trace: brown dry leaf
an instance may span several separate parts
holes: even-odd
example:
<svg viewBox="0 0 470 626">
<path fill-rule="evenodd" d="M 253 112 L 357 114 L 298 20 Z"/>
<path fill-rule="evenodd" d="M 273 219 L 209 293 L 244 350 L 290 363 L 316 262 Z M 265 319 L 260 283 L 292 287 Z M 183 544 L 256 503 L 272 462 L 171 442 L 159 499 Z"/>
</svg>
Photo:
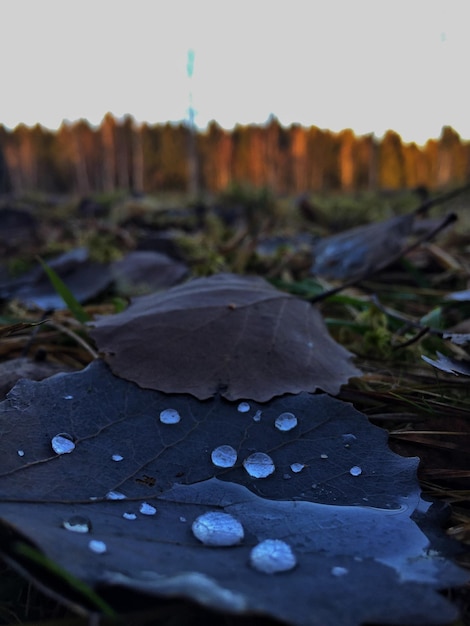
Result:
<svg viewBox="0 0 470 626">
<path fill-rule="evenodd" d="M 351 354 L 330 337 L 320 314 L 311 304 L 274 288 L 262 278 L 219 274 L 206 278 L 197 279 L 164 292 L 138 298 L 121 314 L 102 317 L 95 322 L 91 334 L 115 374 L 144 387 L 171 393 L 188 393 L 205 400 L 218 392 L 229 400 L 244 398 L 264 402 L 275 396 L 287 393 L 314 392 L 317 388 L 335 395 L 347 380 L 362 373 L 351 363 Z"/>
</svg>

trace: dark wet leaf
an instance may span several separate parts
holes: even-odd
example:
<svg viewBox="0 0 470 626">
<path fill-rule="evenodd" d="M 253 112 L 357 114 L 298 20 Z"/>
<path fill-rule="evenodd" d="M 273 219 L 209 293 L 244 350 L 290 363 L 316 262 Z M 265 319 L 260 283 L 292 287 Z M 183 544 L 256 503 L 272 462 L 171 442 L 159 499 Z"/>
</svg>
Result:
<svg viewBox="0 0 470 626">
<path fill-rule="evenodd" d="M 113 263 L 111 271 L 116 291 L 121 295 L 131 296 L 140 295 L 172 286 L 182 281 L 188 275 L 188 267 L 183 263 L 175 260 L 164 254 L 150 251 L 135 251 L 128 254 L 122 259 Z"/>
<path fill-rule="evenodd" d="M 411 213 L 406 215 L 395 217 L 385 221 L 354 228 L 339 234 L 324 238 L 316 244 L 313 251 L 315 257 L 312 269 L 313 274 L 332 279 L 339 279 L 343 280 L 355 278 L 367 273 L 376 271 L 388 265 L 404 249 L 407 237 L 411 234 L 415 220 L 416 214 Z"/>
<path fill-rule="evenodd" d="M 456 375 L 461 375 L 470 376 L 470 361 L 460 361 L 446 356 L 439 352 L 436 352 L 437 357 L 436 361 L 422 354 L 422 359 L 427 363 L 444 372 Z"/>
<path fill-rule="evenodd" d="M 415 473 L 418 459 L 402 458 L 388 450 L 385 431 L 376 427 L 351 406 L 325 395 L 303 394 L 278 398 L 266 404 L 230 402 L 219 397 L 202 402 L 188 395 L 166 395 L 114 377 L 104 363 L 96 361 L 80 373 L 59 375 L 41 382 L 20 381 L 0 408 L 2 471 L 0 478 L 0 545 L 14 558 L 15 539 L 25 538 L 72 575 L 100 589 L 119 587 L 157 597 L 184 597 L 210 607 L 236 614 L 262 614 L 301 626 L 351 626 L 362 623 L 441 624 L 453 619 L 457 612 L 434 590 L 464 582 L 466 575 L 436 552 L 411 516 L 423 509 Z M 229 547 L 208 547 L 191 532 L 193 521 L 208 512 L 229 514 L 243 526 L 244 536 Z M 269 538 L 288 544 L 296 561 L 295 568 L 269 575 L 250 566 L 254 546 Z M 242 462 L 258 451 L 270 455 L 276 468 L 264 479 L 251 477 Z M 231 445 L 238 455 L 234 467 L 214 466 L 212 453 L 221 445 Z M 60 433 L 68 433 L 76 446 L 69 454 L 55 455 L 51 448 L 51 438 Z M 109 499 L 110 492 L 126 495 L 126 499 Z"/>
<path fill-rule="evenodd" d="M 335 395 L 350 377 L 360 375 L 360 371 L 352 365 L 350 353 L 331 339 L 318 311 L 307 302 L 278 290 L 261 278 L 221 274 L 207 278 L 197 279 L 162 293 L 137 298 L 126 311 L 117 315 L 102 317 L 95 322 L 91 335 L 116 374 L 145 388 L 159 389 L 168 393 L 190 393 L 203 400 L 219 392 L 228 399 L 247 398 L 265 401 L 277 395 L 321 389 Z"/>
</svg>

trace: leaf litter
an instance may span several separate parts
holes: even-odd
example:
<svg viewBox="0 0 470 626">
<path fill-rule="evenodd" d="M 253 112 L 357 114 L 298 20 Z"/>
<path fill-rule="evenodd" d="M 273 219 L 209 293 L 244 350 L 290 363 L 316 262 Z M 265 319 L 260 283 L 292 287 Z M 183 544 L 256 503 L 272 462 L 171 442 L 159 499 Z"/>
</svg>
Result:
<svg viewBox="0 0 470 626">
<path fill-rule="evenodd" d="M 40 382 L 20 381 L 0 406 L 2 469 L 0 477 L 0 544 L 8 552 L 13 537 L 28 541 L 72 575 L 95 587 L 128 590 L 156 597 L 184 597 L 211 608 L 235 614 L 262 614 L 294 624 L 314 626 L 353 625 L 368 622 L 443 624 L 456 617 L 456 609 L 435 590 L 464 583 L 468 576 L 444 557 L 454 551 L 454 543 L 444 538 L 436 551 L 430 534 L 432 504 L 422 501 L 416 475 L 417 459 L 400 457 L 387 448 L 387 434 L 350 405 L 324 394 L 284 396 L 262 404 L 249 399 L 247 411 L 239 412 L 238 404 L 218 396 L 204 402 L 186 394 L 167 394 L 142 388 L 114 376 L 104 362 L 96 361 L 79 373 L 57 375 Z M 246 471 L 243 461 L 256 452 L 271 457 L 275 470 L 259 478 Z M 238 453 L 234 464 L 222 467 L 213 462 L 212 452 L 222 445 L 229 445 Z M 75 446 L 68 454 L 55 454 L 50 439 L 66 432 Z M 285 431 L 275 427 L 278 417 L 288 412 L 297 418 L 296 426 Z M 161 422 L 159 415 L 170 408 L 182 418 L 172 423 Z M 292 463 L 303 464 L 301 471 L 291 470 Z M 361 469 L 360 474 L 350 473 L 355 466 Z M 415 519 L 426 520 L 420 529 Z M 278 592 L 273 594 L 273 576 Z"/>
</svg>

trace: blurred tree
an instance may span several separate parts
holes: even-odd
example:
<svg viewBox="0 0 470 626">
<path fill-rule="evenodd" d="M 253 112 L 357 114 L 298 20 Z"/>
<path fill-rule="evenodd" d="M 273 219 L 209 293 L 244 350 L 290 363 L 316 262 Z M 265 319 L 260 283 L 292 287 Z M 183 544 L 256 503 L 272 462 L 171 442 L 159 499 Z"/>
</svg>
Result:
<svg viewBox="0 0 470 626">
<path fill-rule="evenodd" d="M 401 138 L 399 134 L 393 131 L 388 130 L 379 145 L 379 187 L 383 189 L 400 189 L 404 188 L 406 184 L 405 167 L 405 163 L 403 154 Z"/>
</svg>

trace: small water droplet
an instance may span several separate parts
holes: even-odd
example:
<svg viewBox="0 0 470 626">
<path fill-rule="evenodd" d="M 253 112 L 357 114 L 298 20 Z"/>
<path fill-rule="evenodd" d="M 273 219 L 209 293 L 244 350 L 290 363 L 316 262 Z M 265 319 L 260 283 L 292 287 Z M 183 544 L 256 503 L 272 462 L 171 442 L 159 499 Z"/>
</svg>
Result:
<svg viewBox="0 0 470 626">
<path fill-rule="evenodd" d="M 126 497 L 123 493 L 115 491 L 111 491 L 106 494 L 106 499 L 109 500 L 122 500 L 126 499 Z"/>
<path fill-rule="evenodd" d="M 160 421 L 165 424 L 176 424 L 181 420 L 181 416 L 177 410 L 172 408 L 168 408 L 161 411 L 160 416 Z"/>
<path fill-rule="evenodd" d="M 237 408 L 238 411 L 242 413 L 248 412 L 250 410 L 250 406 L 249 403 L 245 402 L 240 402 Z"/>
<path fill-rule="evenodd" d="M 107 551 L 107 547 L 105 543 L 103 541 L 95 540 L 91 540 L 88 545 L 90 550 L 96 553 L 97 554 L 103 554 Z"/>
<path fill-rule="evenodd" d="M 64 398 L 62 399 L 69 400 L 73 399 L 73 395 L 66 395 L 62 397 Z"/>
<path fill-rule="evenodd" d="M 268 539 L 259 543 L 251 550 L 250 557 L 250 563 L 256 569 L 264 573 L 271 574 L 287 571 L 293 569 L 297 563 L 296 558 L 290 546 L 282 540 Z"/>
<path fill-rule="evenodd" d="M 264 453 L 256 452 L 247 457 L 243 462 L 245 469 L 250 476 L 256 478 L 266 478 L 274 472 L 275 468 L 274 462 L 270 456 Z"/>
<path fill-rule="evenodd" d="M 179 519 L 180 522 L 185 523 L 187 521 L 186 517 L 182 516 L 180 516 Z"/>
<path fill-rule="evenodd" d="M 141 514 L 146 515 L 155 515 L 157 511 L 155 507 L 150 504 L 146 502 L 144 502 L 140 504 L 139 510 Z"/>
<path fill-rule="evenodd" d="M 25 453 L 24 450 L 17 450 L 17 453 L 19 457 L 23 457 Z"/>
<path fill-rule="evenodd" d="M 60 433 L 53 437 L 51 441 L 51 445 L 55 453 L 59 455 L 70 453 L 75 449 L 75 444 L 73 441 L 73 437 L 67 433 Z"/>
<path fill-rule="evenodd" d="M 286 473 L 283 475 L 283 479 L 287 480 L 292 478 L 290 474 Z"/>
<path fill-rule="evenodd" d="M 262 421 L 261 420 L 262 411 L 261 410 L 257 410 L 253 417 L 253 421 L 258 422 Z"/>
<path fill-rule="evenodd" d="M 223 512 L 208 512 L 196 518 L 192 525 L 192 530 L 195 537 L 205 545 L 217 547 L 233 546 L 239 543 L 244 537 L 244 531 L 240 522 L 231 515 Z"/>
<path fill-rule="evenodd" d="M 285 432 L 289 431 L 296 427 L 298 423 L 296 416 L 292 413 L 288 412 L 284 412 L 277 417 L 275 421 L 275 427 L 279 430 Z"/>
<path fill-rule="evenodd" d="M 328 454 L 327 454 L 324 453 L 320 455 L 320 458 L 323 459 L 328 459 Z"/>
<path fill-rule="evenodd" d="M 90 532 L 91 528 L 91 523 L 89 519 L 83 516 L 77 516 L 73 516 L 67 519 L 62 522 L 62 527 L 70 531 L 78 533 L 86 533 Z"/>
<path fill-rule="evenodd" d="M 213 450 L 211 454 L 211 459 L 213 464 L 218 467 L 224 468 L 233 467 L 237 460 L 237 452 L 232 446 L 228 445 L 221 445 Z"/>
<path fill-rule="evenodd" d="M 299 473 L 300 472 L 304 469 L 305 465 L 301 463 L 294 463 L 290 465 L 290 469 L 295 473 Z"/>
<path fill-rule="evenodd" d="M 129 520 L 133 520 L 137 519 L 137 515 L 135 513 L 129 512 L 124 512 L 122 516 L 124 519 Z"/>
<path fill-rule="evenodd" d="M 349 448 L 353 442 L 357 440 L 357 438 L 354 434 L 350 433 L 348 433 L 342 435 L 342 440 L 344 447 Z"/>
<path fill-rule="evenodd" d="M 336 566 L 331 569 L 331 574 L 336 577 L 340 577 L 345 575 L 349 573 L 349 570 L 346 568 L 340 566 Z"/>
<path fill-rule="evenodd" d="M 124 457 L 119 454 L 113 454 L 111 458 L 112 458 L 113 461 L 118 462 L 122 461 Z"/>
<path fill-rule="evenodd" d="M 353 466 L 349 471 L 349 473 L 353 476 L 358 476 L 362 474 L 362 469 L 358 466 Z"/>
</svg>

